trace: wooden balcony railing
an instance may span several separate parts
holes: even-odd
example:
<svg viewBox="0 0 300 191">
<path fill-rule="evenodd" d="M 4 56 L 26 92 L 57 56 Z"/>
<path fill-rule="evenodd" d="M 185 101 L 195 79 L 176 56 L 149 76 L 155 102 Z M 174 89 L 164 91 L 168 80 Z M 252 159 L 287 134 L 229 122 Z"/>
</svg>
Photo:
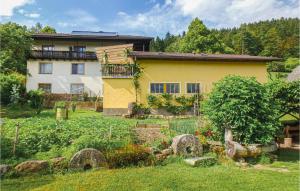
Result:
<svg viewBox="0 0 300 191">
<path fill-rule="evenodd" d="M 101 67 L 102 73 L 102 77 L 107 78 L 129 78 L 133 76 L 134 74 L 134 69 L 133 65 L 125 64 L 102 64 Z"/>
<path fill-rule="evenodd" d="M 30 57 L 32 58 L 39 59 L 56 59 L 75 60 L 97 60 L 97 56 L 96 56 L 95 52 L 85 51 L 85 52 L 67 51 L 52 51 L 36 50 L 32 50 L 31 53 Z"/>
</svg>

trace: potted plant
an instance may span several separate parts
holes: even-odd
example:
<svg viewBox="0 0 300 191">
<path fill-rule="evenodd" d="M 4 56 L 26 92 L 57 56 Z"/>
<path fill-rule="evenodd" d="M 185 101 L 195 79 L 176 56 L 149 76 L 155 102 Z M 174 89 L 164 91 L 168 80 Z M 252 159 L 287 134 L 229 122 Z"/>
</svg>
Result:
<svg viewBox="0 0 300 191">
<path fill-rule="evenodd" d="M 57 120 L 66 119 L 68 119 L 68 108 L 66 102 L 62 101 L 57 102 L 55 103 L 56 117 Z"/>
</svg>

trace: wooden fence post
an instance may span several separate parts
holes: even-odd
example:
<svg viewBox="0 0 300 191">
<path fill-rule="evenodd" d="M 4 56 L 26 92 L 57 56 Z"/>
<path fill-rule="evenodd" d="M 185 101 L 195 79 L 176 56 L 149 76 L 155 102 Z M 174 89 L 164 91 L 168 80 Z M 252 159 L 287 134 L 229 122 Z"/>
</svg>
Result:
<svg viewBox="0 0 300 191">
<path fill-rule="evenodd" d="M 16 125 L 16 130 L 14 142 L 13 147 L 13 155 L 16 156 L 16 147 L 18 142 L 19 132 L 20 127 L 20 123 L 18 122 Z"/>
</svg>

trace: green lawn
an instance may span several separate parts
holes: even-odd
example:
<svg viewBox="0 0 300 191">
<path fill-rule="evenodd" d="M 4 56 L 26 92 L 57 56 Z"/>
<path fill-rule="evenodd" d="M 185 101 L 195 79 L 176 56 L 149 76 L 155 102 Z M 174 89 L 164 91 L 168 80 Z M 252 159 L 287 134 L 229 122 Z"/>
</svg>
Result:
<svg viewBox="0 0 300 191">
<path fill-rule="evenodd" d="M 278 162 L 277 168 L 282 166 L 289 167 L 290 172 L 279 172 L 268 170 L 259 170 L 251 168 L 242 169 L 237 167 L 231 166 L 217 165 L 212 167 L 202 168 L 193 168 L 181 163 L 174 163 L 163 166 L 136 168 L 130 168 L 110 170 L 103 170 L 72 173 L 64 175 L 52 175 L 20 178 L 18 179 L 10 179 L 2 181 L 2 191 L 7 190 L 11 191 L 18 190 L 47 190 L 52 191 L 61 190 L 65 191 L 86 190 L 106 190 L 121 191 L 130 190 L 134 191 L 153 190 L 195 190 L 218 191 L 238 191 L 242 190 L 246 191 L 251 190 L 294 191 L 298 190 L 299 180 L 299 162 L 290 163 L 284 162 Z"/>
</svg>

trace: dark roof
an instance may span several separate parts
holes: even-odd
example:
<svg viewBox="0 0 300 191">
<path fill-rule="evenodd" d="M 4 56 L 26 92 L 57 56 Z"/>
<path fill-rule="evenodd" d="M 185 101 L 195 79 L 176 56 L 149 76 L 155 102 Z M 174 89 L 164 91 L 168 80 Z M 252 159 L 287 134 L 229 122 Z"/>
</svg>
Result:
<svg viewBox="0 0 300 191">
<path fill-rule="evenodd" d="M 184 53 L 176 53 L 156 52 L 150 52 L 135 51 L 131 52 L 131 56 L 133 56 L 137 58 L 138 59 L 155 59 L 176 60 L 204 60 L 202 61 L 209 60 L 213 60 L 218 61 L 216 60 L 229 61 L 264 61 L 262 62 L 281 60 L 280 58 L 272 57 L 255 56 L 245 55 L 222 54 L 208 54 L 200 53 L 202 54 Z"/>
<path fill-rule="evenodd" d="M 33 34 L 32 37 L 33 38 L 37 40 L 53 39 L 68 40 L 142 40 L 149 41 L 153 39 L 153 37 L 138 36 L 126 35 L 121 35 L 115 34 L 117 35 L 112 35 L 107 33 L 107 36 L 105 33 L 97 35 L 98 34 L 92 34 L 94 35 L 88 34 L 75 34 L 57 33 L 53 34 L 43 33 L 35 33 L 37 34 Z"/>
</svg>

